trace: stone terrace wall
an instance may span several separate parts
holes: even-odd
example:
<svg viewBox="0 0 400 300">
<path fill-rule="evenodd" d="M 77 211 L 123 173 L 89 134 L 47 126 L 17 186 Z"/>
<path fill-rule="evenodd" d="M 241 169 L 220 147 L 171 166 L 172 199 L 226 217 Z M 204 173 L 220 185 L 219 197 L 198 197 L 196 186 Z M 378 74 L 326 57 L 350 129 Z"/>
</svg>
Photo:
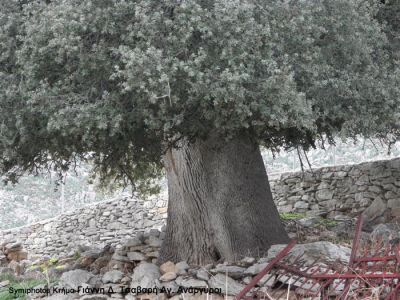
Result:
<svg viewBox="0 0 400 300">
<path fill-rule="evenodd" d="M 24 247 L 30 254 L 43 255 L 59 254 L 61 256 L 77 249 L 78 245 L 94 245 L 103 246 L 107 243 L 116 245 L 139 232 L 146 232 L 152 229 L 161 229 L 165 223 L 167 208 L 167 204 L 166 200 L 158 199 L 143 201 L 137 199 L 125 197 L 121 199 L 114 199 L 90 205 L 77 210 L 66 213 L 52 219 L 49 219 L 23 227 L 8 230 L 0 231 L 0 245 L 7 241 L 21 241 Z"/>
<path fill-rule="evenodd" d="M 301 213 L 317 211 L 328 211 L 331 216 L 339 214 L 355 214 L 363 211 L 368 208 L 379 212 L 389 208 L 400 207 L 400 158 L 394 160 L 369 162 L 357 165 L 339 166 L 316 169 L 311 172 L 302 172 L 282 174 L 279 178 L 271 180 L 271 189 L 280 212 L 296 212 Z M 165 223 L 167 208 L 166 196 L 156 199 L 145 201 L 129 198 L 115 199 L 91 205 L 59 216 L 55 218 L 11 230 L 0 231 L 0 245 L 6 241 L 21 241 L 25 249 L 31 254 L 57 254 L 61 256 L 76 249 L 80 245 L 88 244 L 102 246 L 107 243 L 115 245 L 139 232 L 145 232 L 151 229 L 160 229 Z"/>
<path fill-rule="evenodd" d="M 386 160 L 362 163 L 357 165 L 350 165 L 327 167 L 313 170 L 313 171 L 290 173 L 282 174 L 279 178 L 271 180 L 271 188 L 279 210 L 282 212 L 294 212 L 303 213 L 313 211 L 323 211 L 330 212 L 330 216 L 341 214 L 347 214 L 354 215 L 359 213 L 370 207 L 370 210 L 381 212 L 389 208 L 400 207 L 400 157 L 392 160 Z"/>
</svg>

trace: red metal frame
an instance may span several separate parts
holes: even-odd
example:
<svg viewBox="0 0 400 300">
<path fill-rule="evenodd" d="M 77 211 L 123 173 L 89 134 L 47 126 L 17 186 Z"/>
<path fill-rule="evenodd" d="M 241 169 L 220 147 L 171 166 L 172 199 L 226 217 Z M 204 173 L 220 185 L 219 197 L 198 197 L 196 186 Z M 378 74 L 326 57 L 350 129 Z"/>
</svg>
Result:
<svg viewBox="0 0 400 300">
<path fill-rule="evenodd" d="M 400 299 L 400 245 L 391 245 L 380 240 L 373 242 L 369 241 L 363 242 L 361 238 L 363 218 L 361 215 L 357 221 L 355 234 L 348 266 L 338 262 L 327 265 L 316 261 L 311 264 L 302 259 L 302 255 L 295 257 L 288 255 L 290 251 L 295 245 L 296 241 L 290 243 L 256 276 L 252 280 L 234 299 L 283 299 L 279 297 L 286 296 L 289 287 L 296 295 L 297 299 L 318 299 L 323 300 L 338 299 L 371 299 L 376 295 L 375 299 L 396 300 Z M 266 289 L 270 292 L 278 291 L 277 298 L 270 297 Z M 270 283 L 268 287 L 263 286 L 262 281 Z"/>
</svg>

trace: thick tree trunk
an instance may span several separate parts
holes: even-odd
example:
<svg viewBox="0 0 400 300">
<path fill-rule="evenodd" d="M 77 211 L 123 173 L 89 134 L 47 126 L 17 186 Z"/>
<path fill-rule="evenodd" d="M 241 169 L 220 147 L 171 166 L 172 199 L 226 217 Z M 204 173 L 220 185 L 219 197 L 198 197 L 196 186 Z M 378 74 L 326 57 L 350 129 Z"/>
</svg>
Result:
<svg viewBox="0 0 400 300">
<path fill-rule="evenodd" d="M 159 262 L 185 260 L 191 263 L 202 264 L 216 261 L 222 258 L 226 260 L 233 261 L 245 256 L 256 256 L 263 255 L 272 244 L 288 242 L 288 237 L 280 220 L 278 212 L 272 198 L 267 176 L 260 151 L 258 145 L 247 137 L 238 137 L 228 142 L 216 137 L 211 137 L 206 140 L 199 140 L 190 144 L 186 141 L 181 141 L 179 148 L 169 150 L 164 158 L 167 174 L 169 193 L 168 214 L 166 236 L 160 253 Z"/>
</svg>

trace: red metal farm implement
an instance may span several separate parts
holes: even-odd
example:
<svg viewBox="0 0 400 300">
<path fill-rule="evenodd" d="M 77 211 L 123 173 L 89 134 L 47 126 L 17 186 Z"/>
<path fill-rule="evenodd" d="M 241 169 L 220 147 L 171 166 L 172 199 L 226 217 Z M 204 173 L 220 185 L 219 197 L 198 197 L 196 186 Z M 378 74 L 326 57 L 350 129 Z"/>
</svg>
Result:
<svg viewBox="0 0 400 300">
<path fill-rule="evenodd" d="M 353 242 L 351 255 L 348 265 L 338 262 L 327 264 L 317 260 L 311 263 L 304 258 L 304 254 L 295 256 L 288 254 L 297 242 L 293 241 L 277 254 L 275 258 L 236 296 L 236 300 L 243 299 L 305 299 L 309 300 L 320 299 L 326 300 L 335 299 L 364 299 L 375 300 L 382 299 L 389 300 L 400 299 L 400 250 L 399 243 L 384 242 L 383 239 L 375 241 L 362 241 L 361 236 L 361 231 L 363 224 L 363 219 L 361 215 L 357 222 L 355 236 Z"/>
</svg>

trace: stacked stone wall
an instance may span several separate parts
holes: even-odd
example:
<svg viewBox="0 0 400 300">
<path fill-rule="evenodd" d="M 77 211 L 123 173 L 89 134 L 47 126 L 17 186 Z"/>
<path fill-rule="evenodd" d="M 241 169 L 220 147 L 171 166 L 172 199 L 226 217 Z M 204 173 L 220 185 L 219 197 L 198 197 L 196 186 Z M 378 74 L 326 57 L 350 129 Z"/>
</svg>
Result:
<svg viewBox="0 0 400 300">
<path fill-rule="evenodd" d="M 343 214 L 356 215 L 370 207 L 373 203 L 373 207 L 381 211 L 400 207 L 400 158 L 395 158 L 397 159 L 368 162 L 355 165 L 350 165 L 327 167 L 316 169 L 312 171 L 289 173 L 283 174 L 271 181 L 271 189 L 276 203 L 280 212 L 292 212 L 301 213 L 325 211 L 332 215 Z"/>
<path fill-rule="evenodd" d="M 51 219 L 46 220 L 22 227 L 8 230 L 0 231 L 0 245 L 5 242 L 16 241 L 22 242 L 23 246 L 30 254 L 44 255 L 50 255 L 56 253 L 61 256 L 68 254 L 68 251 L 74 251 L 77 247 L 87 245 L 104 246 L 105 244 L 118 245 L 123 240 L 136 235 L 140 232 L 146 232 L 152 229 L 160 229 L 164 226 L 166 217 L 166 200 L 160 199 L 144 200 L 126 197 L 115 199 L 94 204 L 63 214 Z"/>
<path fill-rule="evenodd" d="M 380 212 L 390 209 L 400 207 L 400 158 L 391 160 L 370 162 L 354 165 L 327 167 L 305 172 L 287 173 L 270 180 L 274 198 L 280 212 L 311 213 L 324 211 L 332 215 L 355 215 L 367 209 Z M 44 255 L 57 254 L 61 256 L 76 248 L 80 245 L 104 246 L 105 244 L 118 245 L 121 241 L 136 235 L 140 232 L 147 232 L 153 229 L 161 229 L 165 224 L 167 213 L 167 201 L 165 195 L 146 201 L 128 197 L 119 198 L 90 205 L 61 215 L 57 217 L 26 226 L 9 230 L 0 231 L 0 244 L 12 241 L 20 241 L 25 249 L 31 254 Z"/>
</svg>

